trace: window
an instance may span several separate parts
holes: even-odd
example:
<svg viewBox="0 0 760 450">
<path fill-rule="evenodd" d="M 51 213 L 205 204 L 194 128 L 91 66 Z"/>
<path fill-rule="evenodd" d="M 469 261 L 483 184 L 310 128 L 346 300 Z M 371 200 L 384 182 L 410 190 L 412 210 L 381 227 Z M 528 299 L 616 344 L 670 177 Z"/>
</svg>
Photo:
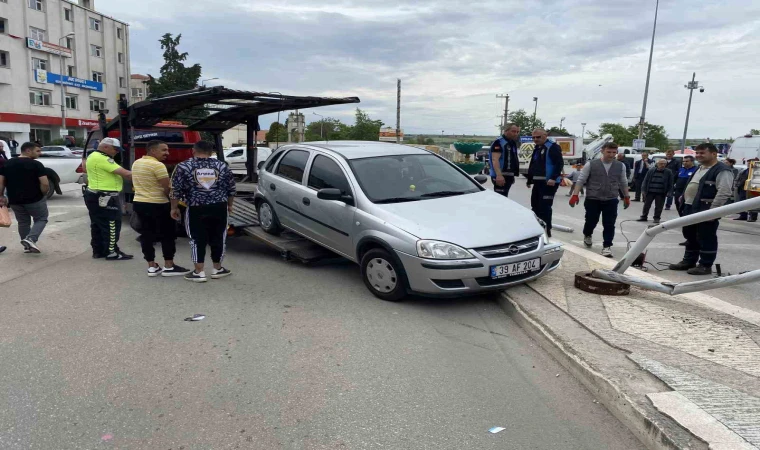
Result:
<svg viewBox="0 0 760 450">
<path fill-rule="evenodd" d="M 30 91 L 29 95 L 30 99 L 30 103 L 33 105 L 44 106 L 51 106 L 51 97 L 50 92 L 42 91 Z"/>
<path fill-rule="evenodd" d="M 64 9 L 64 19 L 67 21 L 73 21 L 72 16 L 73 18 L 73 14 L 71 9 Z"/>
<path fill-rule="evenodd" d="M 235 150 L 227 155 L 226 154 L 226 158 L 235 157 L 242 157 L 243 155 L 243 150 L 241 149 L 237 149 L 239 150 Z"/>
<path fill-rule="evenodd" d="M 6 32 L 6 31 L 7 23 L 6 25 L 7 20 L 3 18 L 0 18 L 0 34 L 5 34 Z"/>
<path fill-rule="evenodd" d="M 93 71 L 92 74 L 92 81 L 98 82 L 101 83 L 103 82 L 103 73 Z"/>
<path fill-rule="evenodd" d="M 32 57 L 32 69 L 35 70 L 47 70 L 47 60 Z"/>
<path fill-rule="evenodd" d="M 283 157 L 277 169 L 276 174 L 283 177 L 294 181 L 298 183 L 302 182 L 306 164 L 309 158 L 309 152 L 297 150 L 291 150 Z"/>
<path fill-rule="evenodd" d="M 280 152 L 274 154 L 266 165 L 265 168 L 266 171 L 271 173 L 274 166 L 278 159 L 282 156 L 283 152 L 284 151 L 280 151 Z"/>
<path fill-rule="evenodd" d="M 122 88 L 126 87 L 125 82 L 125 78 L 123 77 L 119 77 L 119 87 Z"/>
<path fill-rule="evenodd" d="M 44 4 L 43 0 L 28 0 L 29 9 L 30 8 L 39 11 L 43 11 L 43 4 Z"/>
<path fill-rule="evenodd" d="M 120 52 L 118 54 L 117 52 L 117 57 L 118 63 L 123 64 L 124 62 L 124 54 Z"/>
<path fill-rule="evenodd" d="M 101 29 L 102 25 L 100 20 L 93 18 L 89 18 L 90 30 L 101 31 Z"/>
<path fill-rule="evenodd" d="M 117 33 L 117 37 L 118 39 L 122 39 L 122 28 L 118 28 L 116 29 Z"/>
<path fill-rule="evenodd" d="M 65 99 L 66 107 L 68 109 L 78 109 L 78 97 L 75 95 L 67 95 Z"/>
<path fill-rule="evenodd" d="M 39 29 L 34 27 L 30 27 L 30 35 L 29 33 L 30 38 L 35 40 L 44 41 L 46 40 L 45 35 L 45 30 Z"/>
<path fill-rule="evenodd" d="M 0 68 L 8 68 L 9 66 L 9 56 L 8 52 L 2 51 L 0 51 Z"/>
<path fill-rule="evenodd" d="M 131 91 L 131 96 L 140 98 L 143 97 L 143 90 L 140 88 L 132 88 Z"/>
<path fill-rule="evenodd" d="M 106 104 L 105 100 L 101 99 L 91 98 L 90 101 L 90 111 L 96 112 L 98 111 L 105 110 L 106 106 L 105 104 Z"/>
<path fill-rule="evenodd" d="M 67 66 L 67 75 L 70 77 L 76 77 L 76 67 L 74 66 Z"/>
<path fill-rule="evenodd" d="M 31 128 L 30 131 L 30 141 L 34 142 L 39 141 L 44 145 L 50 143 L 52 140 L 52 135 L 51 130 Z"/>
<path fill-rule="evenodd" d="M 102 47 L 90 44 L 91 50 L 91 56 L 98 57 L 102 57 Z"/>
<path fill-rule="evenodd" d="M 317 190 L 328 188 L 334 188 L 339 189 L 344 194 L 352 194 L 347 180 L 343 172 L 336 162 L 329 158 L 321 155 L 317 155 L 313 162 L 308 181 L 308 186 Z"/>
<path fill-rule="evenodd" d="M 73 49 L 74 43 L 74 38 L 70 37 L 67 37 L 65 40 L 65 44 L 66 48 L 71 49 Z"/>
</svg>

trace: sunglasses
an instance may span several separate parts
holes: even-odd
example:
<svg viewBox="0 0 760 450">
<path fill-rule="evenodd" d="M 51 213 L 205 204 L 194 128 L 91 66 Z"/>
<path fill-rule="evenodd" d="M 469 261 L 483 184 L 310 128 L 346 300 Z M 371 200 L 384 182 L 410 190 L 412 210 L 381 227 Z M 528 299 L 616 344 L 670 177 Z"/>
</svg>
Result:
<svg viewBox="0 0 760 450">
<path fill-rule="evenodd" d="M 539 136 L 532 136 L 533 141 L 534 140 L 540 139 L 543 137 Z"/>
</svg>

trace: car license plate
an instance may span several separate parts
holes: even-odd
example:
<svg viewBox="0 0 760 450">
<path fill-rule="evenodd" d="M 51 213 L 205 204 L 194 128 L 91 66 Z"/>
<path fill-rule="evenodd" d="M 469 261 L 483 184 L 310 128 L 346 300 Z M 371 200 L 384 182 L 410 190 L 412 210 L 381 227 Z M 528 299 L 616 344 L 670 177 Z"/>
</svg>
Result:
<svg viewBox="0 0 760 450">
<path fill-rule="evenodd" d="M 494 266 L 490 267 L 491 274 L 491 278 L 495 279 L 519 275 L 540 270 L 540 258 L 530 260 Z"/>
</svg>

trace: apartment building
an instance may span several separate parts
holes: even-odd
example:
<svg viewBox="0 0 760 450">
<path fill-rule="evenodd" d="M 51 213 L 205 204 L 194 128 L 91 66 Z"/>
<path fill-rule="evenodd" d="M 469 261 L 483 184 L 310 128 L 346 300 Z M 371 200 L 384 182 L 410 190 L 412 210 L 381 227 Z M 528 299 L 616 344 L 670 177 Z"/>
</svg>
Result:
<svg viewBox="0 0 760 450">
<path fill-rule="evenodd" d="M 147 83 L 149 77 L 145 75 L 139 74 L 132 74 L 130 78 L 130 98 L 129 103 L 132 104 L 140 102 L 146 99 L 149 95 L 149 91 Z"/>
<path fill-rule="evenodd" d="M 67 135 L 83 138 L 90 129 L 97 126 L 98 111 L 106 110 L 109 119 L 116 114 L 119 95 L 130 95 L 129 34 L 128 24 L 99 13 L 95 9 L 94 0 L 0 0 L 0 139 L 14 139 L 19 142 L 38 140 L 47 145 Z"/>
</svg>

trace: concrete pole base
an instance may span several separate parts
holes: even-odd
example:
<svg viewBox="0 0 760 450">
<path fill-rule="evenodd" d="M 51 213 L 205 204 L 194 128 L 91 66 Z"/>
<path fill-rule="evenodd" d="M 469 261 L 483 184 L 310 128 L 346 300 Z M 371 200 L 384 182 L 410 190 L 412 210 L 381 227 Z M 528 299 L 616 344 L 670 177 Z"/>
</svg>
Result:
<svg viewBox="0 0 760 450">
<path fill-rule="evenodd" d="M 602 295 L 622 296 L 630 294 L 630 285 L 624 283 L 614 282 L 598 279 L 593 277 L 590 272 L 584 271 L 575 273 L 575 287 L 583 291 L 595 294 Z"/>
</svg>

